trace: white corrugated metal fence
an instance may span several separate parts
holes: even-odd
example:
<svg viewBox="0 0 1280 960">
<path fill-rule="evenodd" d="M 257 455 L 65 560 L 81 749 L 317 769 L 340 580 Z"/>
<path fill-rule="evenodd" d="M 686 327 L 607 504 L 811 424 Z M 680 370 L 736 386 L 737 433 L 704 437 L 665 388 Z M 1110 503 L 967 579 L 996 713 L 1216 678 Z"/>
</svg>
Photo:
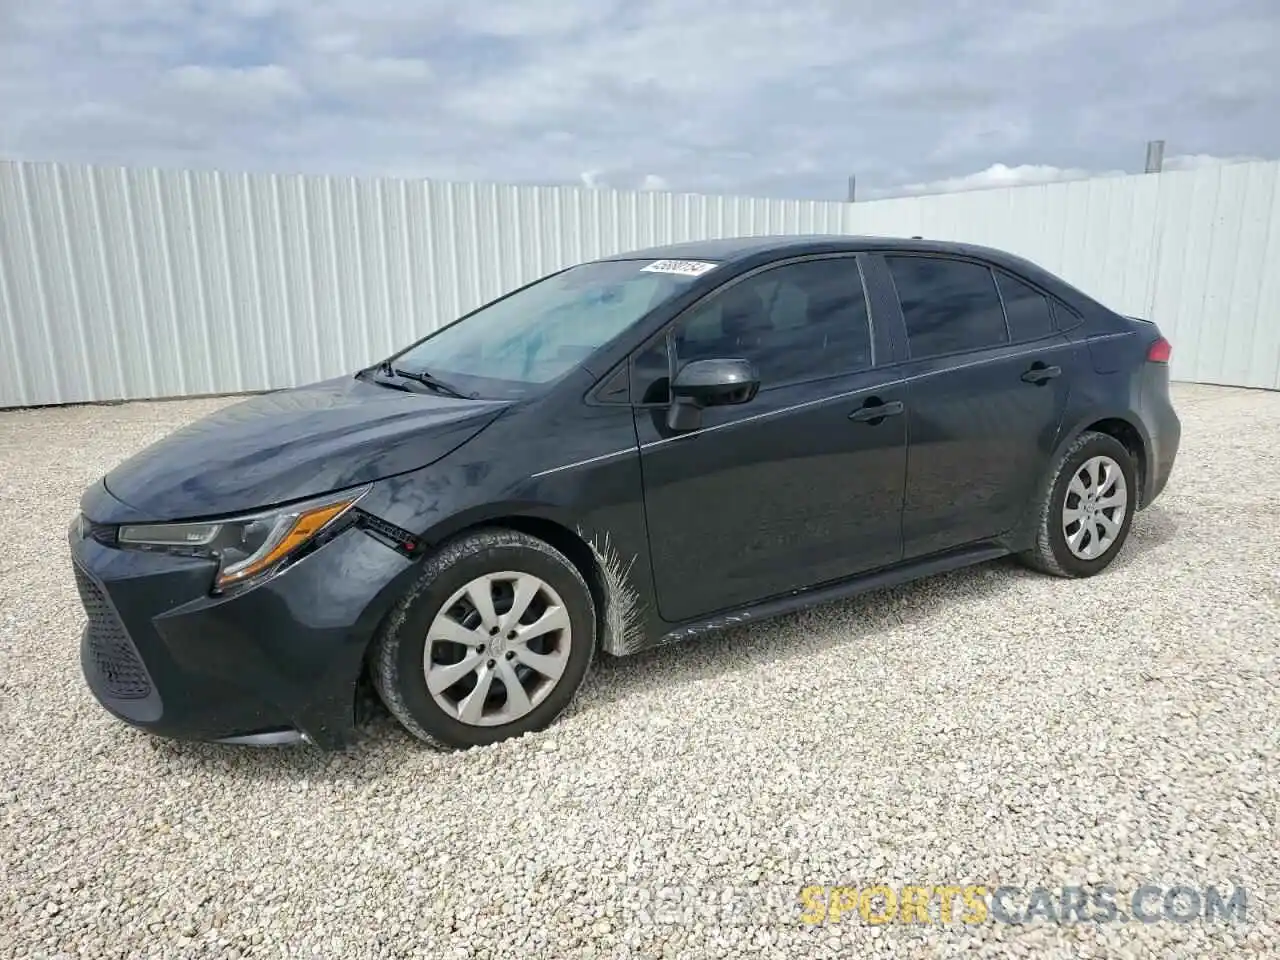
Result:
<svg viewBox="0 0 1280 960">
<path fill-rule="evenodd" d="M 1280 389 L 1280 162 L 1232 164 L 1196 170 L 855 204 L 851 224 L 856 233 L 915 235 L 988 244 L 1020 254 L 1057 273 L 1120 313 L 1154 319 L 1174 345 L 1172 376 L 1187 381 Z"/>
<path fill-rule="evenodd" d="M 1253 163 L 1196 171 L 855 204 L 478 184 L 146 170 L 0 162 L 0 407 L 252 391 L 300 384 L 356 369 L 506 290 L 571 262 L 673 240 L 773 233 L 852 233 L 923 236 L 989 243 L 1028 256 L 1123 312 L 1156 318 L 1175 345 L 1175 378 L 1280 389 L 1280 163 Z"/>
</svg>

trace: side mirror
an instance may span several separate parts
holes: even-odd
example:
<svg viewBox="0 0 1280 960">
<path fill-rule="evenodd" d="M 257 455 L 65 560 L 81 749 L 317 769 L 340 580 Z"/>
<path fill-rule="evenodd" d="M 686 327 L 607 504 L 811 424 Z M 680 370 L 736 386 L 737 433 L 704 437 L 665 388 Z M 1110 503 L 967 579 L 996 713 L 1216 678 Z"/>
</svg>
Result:
<svg viewBox="0 0 1280 960">
<path fill-rule="evenodd" d="M 673 400 L 668 417 L 668 425 L 672 430 L 685 431 L 696 429 L 701 425 L 701 410 L 706 407 L 747 403 L 755 397 L 759 389 L 759 377 L 752 363 L 744 359 L 705 359 L 691 362 L 684 366 L 675 377 L 671 387 Z"/>
</svg>

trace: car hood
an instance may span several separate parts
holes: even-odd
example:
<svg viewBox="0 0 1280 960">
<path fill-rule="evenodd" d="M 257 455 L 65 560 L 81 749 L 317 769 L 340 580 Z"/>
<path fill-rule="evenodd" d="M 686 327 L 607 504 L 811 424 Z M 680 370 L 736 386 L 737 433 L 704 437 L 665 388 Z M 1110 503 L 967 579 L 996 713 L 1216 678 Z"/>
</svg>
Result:
<svg viewBox="0 0 1280 960">
<path fill-rule="evenodd" d="M 161 521 L 234 514 L 333 491 L 428 466 L 476 435 L 511 404 L 504 402 L 465 399 L 387 388 L 351 376 L 247 399 L 187 425 L 120 464 L 103 479 L 106 489 L 116 498 L 146 517 Z"/>
</svg>

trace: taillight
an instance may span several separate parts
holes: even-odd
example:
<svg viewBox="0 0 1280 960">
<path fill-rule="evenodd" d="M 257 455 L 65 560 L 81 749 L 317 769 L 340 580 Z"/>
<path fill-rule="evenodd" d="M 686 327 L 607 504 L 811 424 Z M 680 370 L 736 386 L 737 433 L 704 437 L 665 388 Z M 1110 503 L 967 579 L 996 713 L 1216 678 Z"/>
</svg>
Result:
<svg viewBox="0 0 1280 960">
<path fill-rule="evenodd" d="M 1169 362 L 1172 348 L 1170 343 L 1167 339 L 1160 337 L 1149 346 L 1146 359 L 1150 362 L 1166 364 Z"/>
</svg>

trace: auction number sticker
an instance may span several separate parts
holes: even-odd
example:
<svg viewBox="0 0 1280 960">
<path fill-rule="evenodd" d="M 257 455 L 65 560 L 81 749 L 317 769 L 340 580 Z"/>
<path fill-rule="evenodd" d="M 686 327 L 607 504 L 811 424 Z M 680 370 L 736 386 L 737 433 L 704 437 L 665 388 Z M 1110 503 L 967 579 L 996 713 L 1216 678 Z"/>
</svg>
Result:
<svg viewBox="0 0 1280 960">
<path fill-rule="evenodd" d="M 713 269 L 717 264 L 708 262 L 685 260 L 668 259 L 656 261 L 642 268 L 642 272 L 657 272 L 675 274 L 694 277 L 699 276 Z"/>
</svg>

